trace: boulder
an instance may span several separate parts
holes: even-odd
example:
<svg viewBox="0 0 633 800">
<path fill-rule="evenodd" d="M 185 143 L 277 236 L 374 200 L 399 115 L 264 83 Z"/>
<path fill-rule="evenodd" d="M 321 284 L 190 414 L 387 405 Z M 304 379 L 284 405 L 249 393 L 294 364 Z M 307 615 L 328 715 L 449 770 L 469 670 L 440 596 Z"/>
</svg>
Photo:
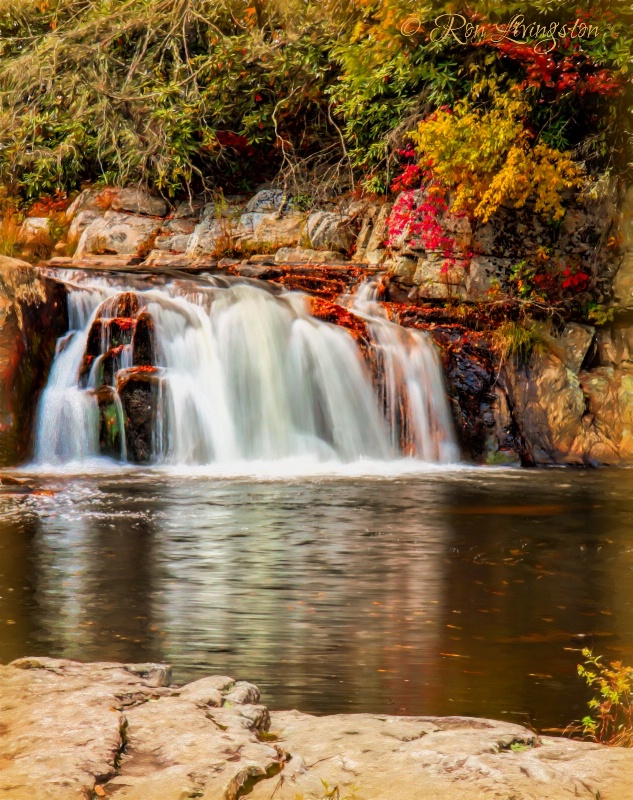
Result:
<svg viewBox="0 0 633 800">
<path fill-rule="evenodd" d="M 112 187 L 108 187 L 102 190 L 92 189 L 85 189 L 79 194 L 67 209 L 65 213 L 65 218 L 66 222 L 70 222 L 79 214 L 83 211 L 87 210 L 96 212 L 101 215 L 110 208 L 118 190 Z"/>
<path fill-rule="evenodd" d="M 246 206 L 246 212 L 252 212 L 266 214 L 281 211 L 287 200 L 287 196 L 282 190 L 264 189 L 256 193 L 249 201 Z"/>
<path fill-rule="evenodd" d="M 311 245 L 314 249 L 331 250 L 341 252 L 349 252 L 356 238 L 352 229 L 350 218 L 333 212 L 317 211 L 310 214 L 307 221 L 307 232 Z"/>
<path fill-rule="evenodd" d="M 108 298 L 98 307 L 96 314 L 96 318 L 132 318 L 136 316 L 144 305 L 144 298 L 135 292 L 123 292 Z"/>
<path fill-rule="evenodd" d="M 415 273 L 413 277 L 413 283 L 418 287 L 418 296 L 427 299 L 442 299 L 453 298 L 466 299 L 467 295 L 466 282 L 466 275 L 463 263 L 435 257 L 423 257 L 418 259 Z"/>
<path fill-rule="evenodd" d="M 78 242 L 82 234 L 90 225 L 103 216 L 102 212 L 85 209 L 79 212 L 73 218 L 66 237 L 68 243 L 73 244 Z"/>
<path fill-rule="evenodd" d="M 177 204 L 173 214 L 174 219 L 192 218 L 194 220 L 199 219 L 201 211 L 204 205 L 204 200 L 201 198 L 191 198 L 191 199 L 183 201 Z"/>
<path fill-rule="evenodd" d="M 27 244 L 27 245 L 50 240 L 50 221 L 48 218 L 30 217 L 25 219 L 20 228 L 18 234 L 18 241 L 22 244 Z"/>
<path fill-rule="evenodd" d="M 290 214 L 280 217 L 276 214 L 265 214 L 256 229 L 252 238 L 252 242 L 255 246 L 259 245 L 273 248 L 288 247 L 294 247 L 301 241 L 305 228 L 305 216 L 297 214 Z"/>
<path fill-rule="evenodd" d="M 158 236 L 155 241 L 154 246 L 156 249 L 172 253 L 184 253 L 188 250 L 191 238 L 191 235 L 179 234 L 172 235 L 168 235 Z"/>
<path fill-rule="evenodd" d="M 388 236 L 388 222 L 393 204 L 388 203 L 378 207 L 371 207 L 363 219 L 356 243 L 356 250 L 352 260 L 359 262 L 366 262 L 373 266 L 377 266 L 383 263 L 386 257 L 385 243 Z"/>
<path fill-rule="evenodd" d="M 283 247 L 278 250 L 274 257 L 275 263 L 282 264 L 329 264 L 346 263 L 345 259 L 340 252 L 324 250 L 315 250 L 306 248 L 294 247 Z"/>
<path fill-rule="evenodd" d="M 78 261 L 87 254 L 104 254 L 141 255 L 150 250 L 161 225 L 161 221 L 144 216 L 135 216 L 114 211 L 107 211 L 103 217 L 94 220 L 82 233 L 73 259 Z"/>
<path fill-rule="evenodd" d="M 131 463 L 150 464 L 157 454 L 156 450 L 162 443 L 157 442 L 157 425 L 160 411 L 159 402 L 161 377 L 157 368 L 152 366 L 136 366 L 117 373 L 117 389 L 123 409 L 127 458 Z"/>
<path fill-rule="evenodd" d="M 232 242 L 237 240 L 237 233 L 229 222 L 224 224 L 218 220 L 213 218 L 207 218 L 196 226 L 192 235 L 190 236 L 185 254 L 191 257 L 208 254 L 212 255 L 216 255 L 223 244 L 228 245 Z"/>
<path fill-rule="evenodd" d="M 55 353 L 57 339 L 68 331 L 68 315 L 66 289 L 64 285 L 43 275 L 38 269 L 20 260 L 0 256 L 0 466 L 16 465 L 29 457 L 34 417 L 40 394 L 45 385 Z"/>
<path fill-rule="evenodd" d="M 111 208 L 115 211 L 127 212 L 132 214 L 141 215 L 163 217 L 167 214 L 168 209 L 168 205 L 162 198 L 154 196 L 141 189 L 135 188 L 127 188 L 119 190 L 113 200 Z"/>
<path fill-rule="evenodd" d="M 510 259 L 497 258 L 479 255 L 474 257 L 468 262 L 464 262 L 464 282 L 466 293 L 466 299 L 475 302 L 484 302 L 490 299 L 490 294 L 494 289 L 502 286 L 512 265 Z"/>
</svg>

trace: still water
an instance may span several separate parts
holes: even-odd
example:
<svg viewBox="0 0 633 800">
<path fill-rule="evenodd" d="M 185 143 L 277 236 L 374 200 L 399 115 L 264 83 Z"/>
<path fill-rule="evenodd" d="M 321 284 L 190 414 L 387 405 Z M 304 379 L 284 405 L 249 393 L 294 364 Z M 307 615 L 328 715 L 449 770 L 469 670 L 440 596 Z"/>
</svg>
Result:
<svg viewBox="0 0 633 800">
<path fill-rule="evenodd" d="M 0 495 L 0 663 L 25 655 L 47 655 L 85 660 L 170 661 L 178 682 L 220 672 L 257 683 L 270 708 L 297 707 L 306 712 L 384 712 L 404 714 L 467 714 L 530 723 L 540 729 L 559 728 L 582 715 L 587 693 L 574 672 L 584 645 L 612 659 L 633 663 L 633 471 L 513 470 L 439 470 L 385 477 L 349 476 L 259 480 L 134 471 L 82 476 L 4 475 Z"/>
</svg>

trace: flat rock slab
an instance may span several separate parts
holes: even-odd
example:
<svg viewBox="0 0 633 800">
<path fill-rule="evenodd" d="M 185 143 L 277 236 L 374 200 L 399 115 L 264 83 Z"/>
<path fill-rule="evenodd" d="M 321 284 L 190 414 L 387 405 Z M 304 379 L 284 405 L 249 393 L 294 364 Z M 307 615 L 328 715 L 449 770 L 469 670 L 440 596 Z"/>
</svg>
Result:
<svg viewBox="0 0 633 800">
<path fill-rule="evenodd" d="M 294 711 L 269 713 L 259 702 L 259 692 L 254 685 L 224 676 L 212 676 L 181 687 L 171 685 L 169 666 L 157 664 L 82 663 L 44 658 L 26 658 L 0 668 L 0 800 L 92 800 L 99 797 L 114 797 L 118 800 L 235 800 L 247 796 L 253 800 L 463 800 L 563 800 L 567 797 L 607 800 L 632 800 L 633 751 L 541 736 L 515 724 L 460 717 L 399 717 L 365 714 L 316 717 Z"/>
</svg>

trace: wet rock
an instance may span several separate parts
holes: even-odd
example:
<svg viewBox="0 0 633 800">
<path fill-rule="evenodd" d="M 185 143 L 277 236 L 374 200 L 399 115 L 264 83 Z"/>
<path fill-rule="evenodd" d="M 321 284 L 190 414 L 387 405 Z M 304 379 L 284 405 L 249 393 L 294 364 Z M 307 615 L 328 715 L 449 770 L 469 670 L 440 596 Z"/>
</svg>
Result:
<svg viewBox="0 0 633 800">
<path fill-rule="evenodd" d="M 123 366 L 123 355 L 124 345 L 110 348 L 101 358 L 99 365 L 99 372 L 97 385 L 115 386 L 116 382 L 116 375 Z"/>
<path fill-rule="evenodd" d="M 494 401 L 493 388 L 495 377 L 494 360 L 492 354 L 484 343 L 469 339 L 467 334 L 439 329 L 429 331 L 441 349 L 447 392 L 450 398 L 457 436 L 462 454 L 474 461 L 480 461 L 488 446 L 488 438 L 495 424 L 494 418 L 486 420 L 486 411 Z"/>
<path fill-rule="evenodd" d="M 117 317 L 107 321 L 106 326 L 106 346 L 115 347 L 122 345 L 126 345 L 131 344 L 136 322 L 128 317 Z"/>
<path fill-rule="evenodd" d="M 150 250 L 154 240 L 161 227 L 161 221 L 145 216 L 135 216 L 128 214 L 123 214 L 110 210 L 90 224 L 82 233 L 75 253 L 73 257 L 74 261 L 78 261 L 87 254 L 142 255 Z"/>
<path fill-rule="evenodd" d="M 93 322 L 88 333 L 85 352 L 86 356 L 92 357 L 100 355 L 104 351 L 105 329 L 105 321 L 98 316 Z"/>
<path fill-rule="evenodd" d="M 45 385 L 54 356 L 57 338 L 68 331 L 66 288 L 60 283 L 45 276 L 36 268 L 23 261 L 0 256 L 0 370 L 2 377 L 0 384 L 0 466 L 16 465 L 29 457 L 34 416 L 41 392 Z"/>
<path fill-rule="evenodd" d="M 168 208 L 167 204 L 162 198 L 154 196 L 143 190 L 135 188 L 126 188 L 118 191 L 112 203 L 112 209 L 115 211 L 122 211 L 134 214 L 163 217 L 166 215 Z"/>
<path fill-rule="evenodd" d="M 149 312 L 143 311 L 137 317 L 133 340 L 133 364 L 140 366 L 152 366 L 156 364 L 155 329 L 154 320 Z"/>
<path fill-rule="evenodd" d="M 117 376 L 117 388 L 123 409 L 127 457 L 129 462 L 141 464 L 152 463 L 158 444 L 156 437 L 159 408 L 160 383 L 161 379 L 157 368 L 149 366 L 136 366 L 119 372 Z"/>
<path fill-rule="evenodd" d="M 138 294 L 134 292 L 123 292 L 106 299 L 99 307 L 96 313 L 96 317 L 113 318 L 133 318 L 138 314 L 144 304 L 144 302 Z"/>
<path fill-rule="evenodd" d="M 372 342 L 366 322 L 342 306 L 320 297 L 307 297 L 309 313 L 314 317 L 322 321 L 337 325 L 346 329 L 352 334 L 364 354 L 368 356 Z"/>
<path fill-rule="evenodd" d="M 317 211 L 310 214 L 307 221 L 307 233 L 311 244 L 314 249 L 331 250 L 341 252 L 346 252 L 350 250 L 355 239 L 354 231 L 351 226 L 351 220 L 347 217 L 333 212 Z"/>
<path fill-rule="evenodd" d="M 112 386 L 102 386 L 93 392 L 97 401 L 99 412 L 99 448 L 102 455 L 116 459 L 120 459 L 124 451 L 124 428 L 120 402 L 116 392 Z"/>
</svg>

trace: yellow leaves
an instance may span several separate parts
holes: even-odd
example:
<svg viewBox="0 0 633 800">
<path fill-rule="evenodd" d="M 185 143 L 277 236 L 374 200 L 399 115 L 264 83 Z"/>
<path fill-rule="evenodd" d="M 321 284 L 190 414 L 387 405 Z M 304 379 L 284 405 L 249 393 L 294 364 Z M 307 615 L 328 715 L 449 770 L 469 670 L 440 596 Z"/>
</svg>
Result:
<svg viewBox="0 0 633 800">
<path fill-rule="evenodd" d="M 454 192 L 453 212 L 469 212 L 486 223 L 504 203 L 520 208 L 533 198 L 536 212 L 558 220 L 564 215 L 561 195 L 564 190 L 579 186 L 582 182 L 582 171 L 567 154 L 553 149 L 541 142 L 533 144 L 531 134 L 522 123 L 529 111 L 529 106 L 515 86 L 502 93 L 494 79 L 484 79 L 473 86 L 470 96 L 456 103 L 453 111 L 442 109 L 421 123 L 411 136 L 422 158 L 421 166 L 430 165 L 437 180 L 446 188 Z"/>
</svg>

